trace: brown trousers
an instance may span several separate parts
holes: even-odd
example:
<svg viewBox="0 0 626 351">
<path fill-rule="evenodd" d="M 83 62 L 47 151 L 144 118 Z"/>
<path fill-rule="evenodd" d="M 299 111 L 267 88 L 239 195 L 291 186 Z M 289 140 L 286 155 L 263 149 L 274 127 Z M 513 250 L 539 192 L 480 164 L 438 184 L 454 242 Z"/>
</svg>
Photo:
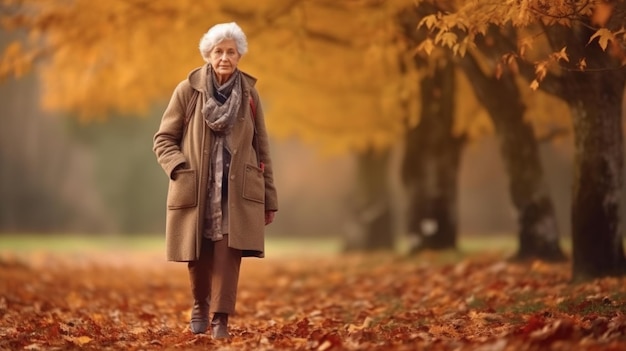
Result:
<svg viewBox="0 0 626 351">
<path fill-rule="evenodd" d="M 201 300 L 205 299 L 209 302 L 210 308 L 210 313 L 221 313 L 234 314 L 235 308 L 238 282 L 242 255 L 241 250 L 233 249 L 228 247 L 228 236 L 225 234 L 223 239 L 215 242 L 205 238 L 202 242 L 201 252 L 199 260 L 188 262 L 188 268 L 192 293 L 195 300 Z"/>
</svg>

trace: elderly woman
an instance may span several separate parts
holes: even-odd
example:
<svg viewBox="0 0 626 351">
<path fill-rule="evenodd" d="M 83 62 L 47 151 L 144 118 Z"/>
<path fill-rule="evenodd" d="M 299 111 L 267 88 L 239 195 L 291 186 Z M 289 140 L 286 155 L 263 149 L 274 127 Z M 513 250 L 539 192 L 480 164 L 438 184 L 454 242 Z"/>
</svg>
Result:
<svg viewBox="0 0 626 351">
<path fill-rule="evenodd" d="M 264 226 L 271 223 L 277 210 L 277 197 L 274 183 L 267 135 L 259 96 L 254 86 L 256 79 L 237 69 L 238 62 L 247 51 L 247 39 L 241 28 L 235 22 L 214 25 L 202 38 L 199 46 L 200 52 L 207 64 L 192 71 L 176 88 L 162 118 L 159 129 L 154 137 L 154 151 L 160 164 L 169 178 L 167 202 L 166 233 L 167 260 L 187 262 L 193 299 L 190 328 L 194 334 L 207 332 L 211 315 L 211 333 L 214 338 L 228 338 L 228 316 L 234 313 L 241 258 L 249 256 L 264 257 Z"/>
</svg>

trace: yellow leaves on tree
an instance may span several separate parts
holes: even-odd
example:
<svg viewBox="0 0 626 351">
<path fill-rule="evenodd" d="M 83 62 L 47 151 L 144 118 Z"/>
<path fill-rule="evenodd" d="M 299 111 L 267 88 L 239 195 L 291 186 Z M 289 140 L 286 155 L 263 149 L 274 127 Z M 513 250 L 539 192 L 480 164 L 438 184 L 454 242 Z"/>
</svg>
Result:
<svg viewBox="0 0 626 351">
<path fill-rule="evenodd" d="M 394 141 L 401 132 L 406 118 L 399 103 L 407 98 L 404 89 L 406 85 L 398 71 L 398 47 L 394 40 L 393 14 L 399 6 L 412 6 L 412 1 L 388 3 L 357 1 L 343 3 L 275 0 L 263 2 L 248 0 L 236 2 L 222 1 L 200 2 L 191 0 L 177 1 L 114 0 L 105 2 L 75 0 L 62 4 L 36 0 L 26 0 L 15 5 L 6 0 L 2 3 L 13 11 L 3 21 L 7 28 L 21 28 L 36 34 L 26 50 L 16 43 L 5 52 L 1 67 L 3 75 L 23 73 L 36 55 L 43 88 L 43 105 L 49 109 L 75 113 L 88 120 L 113 113 L 142 114 L 153 103 L 167 100 L 173 89 L 193 68 L 204 64 L 197 50 L 199 40 L 209 27 L 218 22 L 237 21 L 249 37 L 250 53 L 241 60 L 240 67 L 258 78 L 270 130 L 280 136 L 296 135 L 335 150 L 356 149 L 369 145 L 382 146 Z"/>
<path fill-rule="evenodd" d="M 32 52 L 41 53 L 41 74 L 43 89 L 43 106 L 50 109 L 72 111 L 84 116 L 94 116 L 112 111 L 135 113 L 145 112 L 150 102 L 163 97 L 164 86 L 171 86 L 173 80 L 183 78 L 188 68 L 173 64 L 182 61 L 192 62 L 197 55 L 197 42 L 205 26 L 203 22 L 188 19 L 188 24 L 175 18 L 186 7 L 190 14 L 202 12 L 193 1 L 180 1 L 175 8 L 166 2 L 123 1 L 95 2 L 84 0 L 75 0 L 69 6 L 43 1 L 27 1 L 11 19 L 36 34 L 32 43 Z M 199 34 L 192 38 L 188 34 L 192 29 Z"/>
<path fill-rule="evenodd" d="M 517 29 L 519 34 L 523 35 L 518 41 L 517 53 L 519 58 L 526 59 L 529 50 L 542 51 L 546 45 L 537 45 L 536 42 L 543 38 L 543 29 L 553 25 L 571 27 L 573 23 L 587 20 L 594 25 L 600 26 L 589 40 L 588 45 L 592 45 L 597 39 L 597 43 L 605 52 L 611 42 L 619 42 L 624 43 L 626 39 L 626 31 L 622 22 L 620 27 L 607 27 L 614 7 L 611 3 L 578 0 L 572 1 L 537 0 L 510 0 L 506 1 L 494 0 L 474 0 L 470 1 L 459 2 L 453 10 L 448 12 L 441 12 L 425 17 L 420 24 L 432 31 L 436 32 L 434 43 L 439 46 L 452 48 L 454 44 L 460 40 L 469 40 L 473 41 L 477 34 L 486 35 L 487 28 L 491 25 L 503 28 L 510 26 Z M 558 65 L 561 60 L 569 62 L 567 51 L 564 47 L 561 51 L 553 52 L 544 52 L 543 57 L 534 61 L 537 68 L 537 78 L 530 86 L 536 89 L 543 78 L 544 66 Z M 586 68 L 586 61 L 580 61 L 578 67 L 582 69 Z M 454 53 L 462 56 L 462 52 L 455 49 Z M 465 33 L 460 38 L 457 33 Z M 433 50 L 425 45 L 424 49 Z"/>
<path fill-rule="evenodd" d="M 113 113 L 142 114 L 154 103 L 166 101 L 175 86 L 192 69 L 203 64 L 197 49 L 199 38 L 210 26 L 218 22 L 237 21 L 249 36 L 250 53 L 241 60 L 240 67 L 258 78 L 270 132 L 279 137 L 295 136 L 323 146 L 329 151 L 383 147 L 401 137 L 406 127 L 417 123 L 419 74 L 410 62 L 415 52 L 400 37 L 395 21 L 399 8 L 415 6 L 414 1 L 373 2 L 295 1 L 277 0 L 267 1 L 241 0 L 236 5 L 226 0 L 206 2 L 187 0 L 176 1 L 114 0 L 106 2 L 75 0 L 62 4 L 39 0 L 1 1 L 8 10 L 1 23 L 7 29 L 26 29 L 30 34 L 29 41 L 14 43 L 5 48 L 0 65 L 0 77 L 25 74 L 34 61 L 38 64 L 43 90 L 43 104 L 48 109 L 72 112 L 88 120 Z M 562 10 L 549 8 L 547 0 L 510 1 L 492 0 L 438 2 L 447 12 L 424 17 L 420 24 L 434 31 L 435 36 L 422 42 L 417 48 L 433 56 L 436 47 L 445 47 L 461 57 L 474 49 L 474 37 L 487 33 L 490 24 L 526 24 L 542 10 L 547 17 L 563 14 Z M 511 56 L 507 64 L 514 67 L 516 57 L 525 57 L 539 46 L 530 34 L 520 40 L 518 56 Z M 553 63 L 569 58 L 565 49 L 536 61 L 539 75 Z M 601 45 L 612 42 L 608 33 L 598 32 L 596 37 Z M 582 14 L 591 11 L 587 6 L 576 9 Z M 610 32 L 617 39 L 624 38 L 622 33 Z M 586 63 L 583 59 L 577 65 L 585 69 Z M 473 123 L 463 122 L 458 126 L 469 126 Z"/>
<path fill-rule="evenodd" d="M 20 77 L 30 70 L 32 61 L 31 54 L 24 52 L 23 45 L 19 42 L 13 42 L 6 47 L 3 55 L 0 61 L 0 77 L 12 74 L 18 77 Z"/>
<path fill-rule="evenodd" d="M 403 97 L 403 81 L 397 66 L 398 49 L 388 40 L 393 33 L 385 18 L 375 12 L 386 8 L 363 8 L 356 12 L 340 6 L 318 6 L 305 2 L 298 12 L 303 14 L 291 19 L 289 25 L 295 27 L 278 34 L 284 40 L 276 42 L 277 35 L 270 31 L 252 42 L 257 53 L 246 60 L 245 64 L 253 67 L 252 71 L 259 72 L 260 83 L 272 117 L 267 122 L 275 135 L 286 137 L 296 135 L 308 141 L 323 146 L 327 151 L 334 152 L 348 149 L 362 149 L 369 146 L 381 147 L 397 139 L 404 127 L 404 116 L 399 105 Z"/>
<path fill-rule="evenodd" d="M 401 136 L 406 126 L 406 107 L 416 95 L 409 93 L 418 87 L 413 75 L 399 71 L 399 63 L 406 48 L 395 39 L 396 31 L 393 16 L 401 2 L 379 4 L 367 2 L 326 3 L 322 2 L 301 2 L 295 12 L 276 21 L 277 30 L 268 30 L 251 42 L 256 53 L 241 63 L 258 74 L 261 87 L 272 117 L 267 120 L 268 126 L 275 135 L 284 137 L 297 136 L 307 141 L 320 145 L 328 152 L 341 152 L 347 149 L 358 150 L 370 147 L 380 148 L 392 143 Z"/>
<path fill-rule="evenodd" d="M 558 62 L 562 60 L 568 62 L 569 62 L 569 58 L 566 52 L 566 47 L 563 47 L 560 51 L 556 52 L 550 54 L 546 60 L 540 61 L 535 64 L 535 68 L 536 78 L 531 82 L 530 87 L 533 90 L 537 90 L 541 81 L 545 78 L 548 73 L 549 67 L 552 64 L 558 64 Z"/>
</svg>

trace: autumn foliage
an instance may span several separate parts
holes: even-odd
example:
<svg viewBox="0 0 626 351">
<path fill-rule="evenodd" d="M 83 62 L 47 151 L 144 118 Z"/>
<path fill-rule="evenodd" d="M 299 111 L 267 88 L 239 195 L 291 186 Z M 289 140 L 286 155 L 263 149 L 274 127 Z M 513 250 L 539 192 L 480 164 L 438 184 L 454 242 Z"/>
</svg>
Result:
<svg viewBox="0 0 626 351">
<path fill-rule="evenodd" d="M 96 3 L 89 0 L 77 0 L 63 3 L 34 0 L 0 0 L 0 29 L 26 34 L 0 50 L 0 79 L 13 76 L 20 77 L 33 70 L 39 74 L 42 87 L 42 104 L 47 109 L 80 117 L 84 120 L 102 119 L 117 114 L 143 115 L 154 105 L 167 101 L 176 85 L 193 69 L 204 64 L 197 49 L 201 36 L 215 23 L 234 21 L 241 25 L 249 38 L 249 53 L 240 61 L 240 68 L 259 79 L 258 84 L 268 115 L 268 128 L 277 136 L 296 136 L 335 150 L 348 148 L 361 149 L 371 145 L 388 145 L 402 134 L 405 118 L 399 109 L 398 96 L 407 101 L 414 77 L 401 75 L 396 66 L 397 46 L 389 39 L 395 34 L 391 20 L 398 7 L 413 3 L 406 0 L 398 2 L 358 1 L 343 2 L 327 1 L 237 1 L 171 1 L 115 0 Z M 388 117 L 384 124 L 381 116 Z"/>
<path fill-rule="evenodd" d="M 331 257 L 256 259 L 244 260 L 236 316 L 232 317 L 231 341 L 215 341 L 206 335 L 192 335 L 187 328 L 190 304 L 186 269 L 183 264 L 166 263 L 158 256 L 125 252 L 64 256 L 47 254 L 16 256 L 5 253 L 0 261 L 0 348 L 13 350 L 90 349 L 160 350 L 165 349 L 284 350 L 616 350 L 626 348 L 626 280 L 622 278 L 599 279 L 585 284 L 571 285 L 567 264 L 547 265 L 543 263 L 513 264 L 494 254 L 475 256 L 435 256 L 428 253 L 409 259 L 384 254 Z"/>
</svg>

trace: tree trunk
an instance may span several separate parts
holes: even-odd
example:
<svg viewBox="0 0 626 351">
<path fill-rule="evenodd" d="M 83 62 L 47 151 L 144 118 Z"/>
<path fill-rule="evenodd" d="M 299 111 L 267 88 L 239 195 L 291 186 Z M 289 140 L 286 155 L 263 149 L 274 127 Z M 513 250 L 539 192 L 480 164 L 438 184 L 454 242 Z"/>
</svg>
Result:
<svg viewBox="0 0 626 351">
<path fill-rule="evenodd" d="M 554 50 L 566 46 L 570 62 L 575 63 L 584 59 L 587 65 L 584 73 L 575 69 L 564 69 L 560 78 L 561 95 L 569 104 L 572 114 L 574 131 L 575 153 L 571 212 L 573 253 L 572 280 L 579 281 L 611 275 L 626 275 L 626 261 L 620 223 L 620 200 L 623 188 L 624 166 L 624 150 L 622 116 L 622 101 L 626 78 L 619 56 L 620 52 L 609 47 L 605 52 L 596 41 L 589 40 L 596 31 L 587 25 L 578 25 L 570 29 L 556 27 L 547 33 Z M 626 12 L 626 1 L 613 2 L 612 14 L 605 27 L 617 30 L 623 26 L 623 19 Z"/>
<path fill-rule="evenodd" d="M 572 202 L 573 280 L 582 280 L 610 275 L 620 275 L 626 273 L 626 264 L 619 215 L 624 173 L 624 159 L 621 100 L 625 80 L 618 78 L 610 72 L 597 73 L 570 73 L 567 86 L 570 105 L 574 124 L 576 150 L 574 164 L 575 170 L 574 174 Z"/>
<path fill-rule="evenodd" d="M 424 249 L 456 249 L 458 229 L 458 210 L 457 206 L 458 178 L 461 151 L 464 144 L 464 138 L 452 134 L 454 115 L 454 68 L 449 62 L 443 66 L 435 68 L 434 73 L 421 81 L 421 118 L 418 125 L 408 131 L 403 169 L 403 178 L 408 190 L 408 221 L 407 226 L 410 243 L 410 253 L 415 253 Z"/>
<path fill-rule="evenodd" d="M 536 138 L 532 126 L 523 118 L 526 107 L 522 101 L 519 89 L 512 75 L 506 73 L 499 79 L 486 76 L 472 56 L 468 55 L 461 61 L 461 65 L 471 84 L 478 99 L 487 110 L 495 127 L 500 143 L 501 152 L 509 179 L 509 189 L 512 202 L 518 212 L 518 250 L 514 258 L 521 260 L 538 258 L 549 261 L 563 261 L 565 257 L 559 243 L 559 233 L 553 204 L 544 177 Z"/>
<path fill-rule="evenodd" d="M 344 251 L 359 251 L 390 250 L 394 249 L 394 236 L 390 194 L 387 184 L 390 150 L 379 151 L 369 150 L 357 155 L 357 186 L 352 220 L 344 246 Z"/>
</svg>

